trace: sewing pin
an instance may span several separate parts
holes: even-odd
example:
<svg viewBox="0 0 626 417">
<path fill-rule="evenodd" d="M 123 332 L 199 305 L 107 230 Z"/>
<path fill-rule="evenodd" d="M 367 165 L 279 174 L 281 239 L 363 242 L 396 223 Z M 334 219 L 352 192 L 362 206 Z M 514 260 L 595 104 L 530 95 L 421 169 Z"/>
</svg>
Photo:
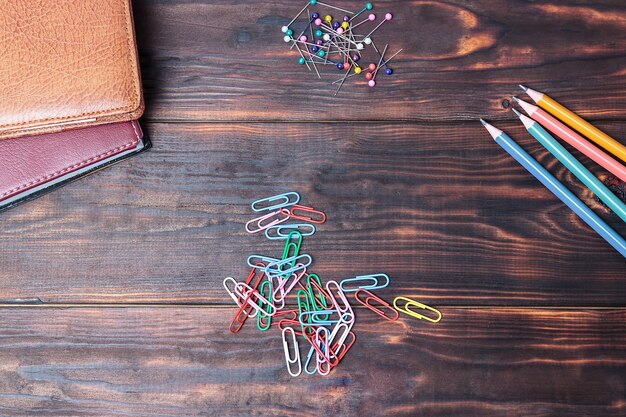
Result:
<svg viewBox="0 0 626 417">
<path fill-rule="evenodd" d="M 375 21 L 376 17 L 376 15 L 372 13 L 368 16 L 368 18 L 350 27 L 353 29 L 367 22 L 374 21 Z"/>
<path fill-rule="evenodd" d="M 318 4 L 324 6 L 337 10 L 354 15 L 356 13 L 343 9 L 324 3 L 320 2 L 316 0 L 310 0 L 309 3 L 310 5 L 314 5 Z"/>
<path fill-rule="evenodd" d="M 385 15 L 385 19 L 374 28 L 370 33 L 365 36 L 365 39 L 370 38 L 371 35 L 380 27 L 387 21 L 388 21 L 392 20 L 393 16 L 390 12 Z"/>
<path fill-rule="evenodd" d="M 293 22 L 299 18 L 305 10 L 307 10 L 309 3 L 307 3 L 303 8 L 287 25 L 282 27 L 282 32 L 285 33 L 289 30 L 289 28 Z"/>
<path fill-rule="evenodd" d="M 314 61 L 312 61 L 312 63 L 316 73 L 317 73 L 319 79 L 320 78 L 321 80 L 321 76 L 318 70 Z M 310 31 L 311 35 L 311 40 L 314 40 L 314 37 L 313 28 L 311 24 L 309 24 Z M 311 22 L 315 19 L 311 20 L 311 16 L 312 17 L 309 10 L 307 10 L 308 15 Z M 316 46 L 315 46 L 316 48 L 318 47 Z M 308 47 L 307 48 L 308 50 Z"/>
<path fill-rule="evenodd" d="M 375 68 L 372 78 L 368 83 L 369 87 L 374 87 L 376 84 L 375 78 L 383 60 L 384 55 L 386 52 L 388 47 L 387 43 L 381 55 L 380 53 L 380 58 L 378 64 Z"/>
<path fill-rule="evenodd" d="M 352 20 L 364 12 L 368 10 L 372 10 L 373 8 L 373 4 L 368 2 L 363 9 L 354 15 L 350 20 L 350 21 Z"/>
</svg>

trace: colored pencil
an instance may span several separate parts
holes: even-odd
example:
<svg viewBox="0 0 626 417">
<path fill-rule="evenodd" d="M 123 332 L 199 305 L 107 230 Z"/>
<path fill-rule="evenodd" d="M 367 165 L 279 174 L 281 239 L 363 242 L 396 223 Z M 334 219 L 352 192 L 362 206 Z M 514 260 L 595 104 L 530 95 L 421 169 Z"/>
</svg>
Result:
<svg viewBox="0 0 626 417">
<path fill-rule="evenodd" d="M 544 110 L 532 104 L 513 96 L 513 98 L 524 110 L 531 118 L 535 120 L 548 130 L 581 152 L 611 173 L 626 183 L 626 167 L 605 152 L 588 141 L 551 115 Z"/>
<path fill-rule="evenodd" d="M 543 128 L 540 124 L 519 112 L 515 109 L 513 109 L 520 119 L 530 134 L 536 139 L 599 198 L 608 206 L 626 223 L 626 205 L 618 198 L 600 181 Z"/>
<path fill-rule="evenodd" d="M 619 142 L 577 115 L 573 112 L 545 94 L 521 85 L 519 86 L 542 108 L 569 126 L 617 157 L 619 159 L 626 162 L 626 146 Z"/>
<path fill-rule="evenodd" d="M 626 258 L 626 241 L 619 235 L 595 213 L 525 151 L 505 133 L 481 119 L 481 123 L 485 126 L 491 135 L 498 144 L 571 209 L 586 223 L 602 237 L 624 257 Z"/>
</svg>

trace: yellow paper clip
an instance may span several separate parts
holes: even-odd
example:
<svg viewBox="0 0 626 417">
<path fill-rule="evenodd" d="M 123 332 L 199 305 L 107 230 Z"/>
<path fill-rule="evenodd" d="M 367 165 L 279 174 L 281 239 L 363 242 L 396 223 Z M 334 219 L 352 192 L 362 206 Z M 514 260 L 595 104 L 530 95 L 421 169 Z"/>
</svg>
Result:
<svg viewBox="0 0 626 417">
<path fill-rule="evenodd" d="M 396 297 L 393 302 L 393 305 L 396 310 L 403 313 L 419 319 L 423 319 L 433 323 L 436 323 L 440 321 L 442 317 L 442 315 L 440 311 L 434 308 L 413 300 L 406 297 Z M 429 310 L 437 314 L 437 318 L 436 319 L 423 315 L 411 310 L 410 307 L 415 307 L 420 308 L 425 310 Z M 405 302 L 404 306 L 398 306 L 398 301 L 402 301 Z"/>
</svg>

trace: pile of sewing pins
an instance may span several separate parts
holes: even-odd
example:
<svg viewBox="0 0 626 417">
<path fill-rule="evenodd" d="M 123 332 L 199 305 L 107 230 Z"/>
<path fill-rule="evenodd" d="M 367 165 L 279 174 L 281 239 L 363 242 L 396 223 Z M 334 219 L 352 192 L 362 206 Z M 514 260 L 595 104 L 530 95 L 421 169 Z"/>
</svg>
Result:
<svg viewBox="0 0 626 417">
<path fill-rule="evenodd" d="M 245 281 L 238 281 L 231 277 L 224 278 L 223 286 L 238 307 L 229 327 L 230 332 L 238 333 L 249 319 L 255 320 L 257 329 L 264 332 L 277 327 L 281 333 L 286 365 L 289 374 L 295 377 L 302 373 L 328 375 L 339 363 L 355 343 L 356 336 L 352 329 L 355 322 L 355 313 L 350 303 L 353 299 L 386 320 L 397 321 L 400 313 L 434 323 L 440 322 L 442 315 L 438 310 L 411 299 L 401 296 L 395 298 L 392 305 L 371 291 L 387 287 L 390 283 L 390 277 L 383 273 L 356 276 L 339 281 L 329 280 L 324 285 L 318 275 L 310 272 L 313 260 L 311 256 L 300 252 L 304 236 L 309 237 L 316 233 L 316 226 L 326 222 L 325 212 L 300 204 L 300 195 L 295 192 L 288 192 L 254 201 L 251 206 L 252 210 L 262 215 L 247 222 L 245 228 L 248 233 L 253 234 L 263 232 L 270 241 L 285 241 L 281 255 L 277 257 L 256 254 L 248 257 L 247 262 L 252 269 Z M 301 358 L 299 345 L 303 342 L 309 349 L 304 364 Z M 414 311 L 419 308 L 423 314 Z"/>
<path fill-rule="evenodd" d="M 343 72 L 343 76 L 331 84 L 339 84 L 335 93 L 336 96 L 347 79 L 362 74 L 370 87 L 376 87 L 378 73 L 384 68 L 385 75 L 393 75 L 393 70 L 388 64 L 402 49 L 386 58 L 388 44 L 380 51 L 371 36 L 387 22 L 391 21 L 394 16 L 390 13 L 386 13 L 381 17 L 372 12 L 373 8 L 373 3 L 366 3 L 364 8 L 357 12 L 351 11 L 315 0 L 309 0 L 301 11 L 286 25 L 282 27 L 285 42 L 291 44 L 291 49 L 296 47 L 300 56 L 298 63 L 313 71 L 321 78 L 318 66 L 332 66 L 337 71 Z M 309 10 L 318 6 L 322 6 L 344 15 L 340 19 L 330 15 Z M 307 21 L 297 27 L 302 30 L 294 30 L 293 26 L 300 23 L 299 17 L 306 13 Z M 376 53 L 370 63 L 365 65 L 367 55 L 372 48 Z"/>
</svg>

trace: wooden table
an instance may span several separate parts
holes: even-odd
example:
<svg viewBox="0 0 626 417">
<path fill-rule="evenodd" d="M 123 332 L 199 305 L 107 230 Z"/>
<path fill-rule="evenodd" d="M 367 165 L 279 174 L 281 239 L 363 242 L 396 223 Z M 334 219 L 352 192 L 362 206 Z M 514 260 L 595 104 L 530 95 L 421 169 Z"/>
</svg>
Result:
<svg viewBox="0 0 626 417">
<path fill-rule="evenodd" d="M 621 1 L 383 1 L 374 3 L 378 12 L 394 11 L 394 21 L 376 37 L 393 49 L 404 48 L 394 64 L 396 73 L 371 90 L 360 81 L 347 83 L 333 98 L 332 73 L 319 80 L 296 62 L 297 54 L 285 47 L 279 28 L 300 10 L 303 2 L 134 0 L 147 105 L 146 128 L 155 144 L 152 150 L 8 212 L 0 217 L 0 414 L 10 416 L 297 416 L 624 416 L 626 412 L 626 261 L 493 142 L 476 119 L 483 117 L 507 131 L 625 237 L 626 228 L 523 130 L 507 107 L 520 82 L 545 91 L 619 139 L 626 139 L 626 9 Z M 445 317 L 437 326 L 408 318 L 390 324 L 361 309 L 357 311 L 357 344 L 330 377 L 288 377 L 278 332 L 261 333 L 249 325 L 236 336 L 226 330 L 235 309 L 221 286 L 224 276 L 245 277 L 250 253 L 276 253 L 278 244 L 244 233 L 251 200 L 289 190 L 299 191 L 306 202 L 326 211 L 330 220 L 304 246 L 314 258 L 314 270 L 324 279 L 348 277 L 358 273 L 387 272 L 393 281 L 381 296 L 407 295 L 440 308 Z M 602 179 L 608 174 L 582 158 Z M 358 9 L 362 2 L 344 1 L 343 7 Z"/>
</svg>

